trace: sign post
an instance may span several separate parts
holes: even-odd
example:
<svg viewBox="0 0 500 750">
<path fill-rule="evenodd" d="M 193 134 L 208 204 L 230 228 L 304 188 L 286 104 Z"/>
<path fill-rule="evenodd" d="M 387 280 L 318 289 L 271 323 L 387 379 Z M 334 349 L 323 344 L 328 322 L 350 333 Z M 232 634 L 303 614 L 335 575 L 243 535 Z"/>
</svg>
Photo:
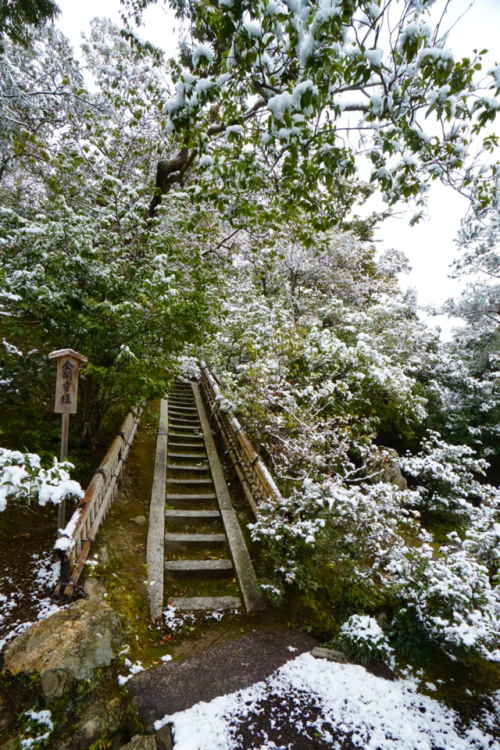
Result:
<svg viewBox="0 0 500 750">
<path fill-rule="evenodd" d="M 57 359 L 57 375 L 55 405 L 54 412 L 62 414 L 61 447 L 60 460 L 63 461 L 67 458 L 68 448 L 69 415 L 77 412 L 78 379 L 80 362 L 85 363 L 89 360 L 71 349 L 64 349 L 51 352 L 48 356 L 49 360 Z M 58 509 L 58 530 L 65 527 L 65 500 L 61 500 Z"/>
</svg>

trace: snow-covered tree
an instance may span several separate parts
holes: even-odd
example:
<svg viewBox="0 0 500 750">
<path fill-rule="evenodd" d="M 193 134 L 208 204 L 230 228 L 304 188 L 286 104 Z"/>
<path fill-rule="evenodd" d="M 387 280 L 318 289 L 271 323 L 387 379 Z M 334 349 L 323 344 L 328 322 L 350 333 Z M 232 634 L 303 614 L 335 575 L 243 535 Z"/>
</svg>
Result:
<svg viewBox="0 0 500 750">
<path fill-rule="evenodd" d="M 393 251 L 377 258 L 373 245 L 343 231 L 316 232 L 303 215 L 300 233 L 286 223 L 259 247 L 258 238 L 239 232 L 230 248 L 218 249 L 227 274 L 219 279 L 220 296 L 224 298 L 220 330 L 204 346 L 204 357 L 214 364 L 225 394 L 274 472 L 282 491 L 282 499 L 260 504 L 251 533 L 260 542 L 265 563 L 264 590 L 274 600 L 293 589 L 339 620 L 356 610 L 372 612 L 385 604 L 398 613 L 393 625 L 395 642 L 403 653 L 416 633 L 451 653 L 497 658 L 500 608 L 498 529 L 499 491 L 484 481 L 488 463 L 481 455 L 480 435 L 476 433 L 474 445 L 460 444 L 460 425 L 467 425 L 464 403 L 464 383 L 471 387 L 469 372 L 457 353 L 440 344 L 437 334 L 418 320 L 414 295 L 400 293 L 396 275 L 407 268 L 403 255 Z M 380 444 L 411 447 L 398 462 L 411 487 L 389 483 L 386 472 L 373 473 L 373 459 L 396 461 Z M 428 428 L 446 418 L 448 440 Z M 457 404 L 462 405 L 460 419 L 452 420 Z M 311 243 L 300 242 L 308 226 Z"/>
<path fill-rule="evenodd" d="M 167 128 L 180 146 L 177 158 L 158 161 L 157 192 L 150 207 L 151 215 L 174 181 L 196 161 L 205 174 L 197 180 L 230 219 L 242 215 L 258 224 L 300 210 L 317 215 L 317 223 L 327 227 L 339 221 L 334 198 L 344 181 L 354 175 L 360 156 L 371 162 L 371 179 L 391 205 L 401 199 L 423 203 L 430 181 L 439 179 L 466 193 L 473 187 L 476 203 L 487 205 L 492 176 L 476 158 L 475 143 L 488 151 L 494 142 L 490 137 L 478 142 L 482 129 L 496 118 L 500 77 L 497 67 L 481 79 L 481 53 L 459 60 L 448 47 L 444 16 L 453 3 L 447 2 L 441 17 L 430 16 L 434 0 L 299 0 L 291 2 L 260 0 L 186 3 L 182 0 L 170 0 L 170 7 L 189 24 L 192 43 L 184 42 L 180 60 L 171 69 L 177 90 L 164 104 Z M 150 0 L 122 0 L 125 16 L 138 20 Z M 256 190 L 263 196 L 256 204 L 254 197 Z"/>
<path fill-rule="evenodd" d="M 95 79 L 96 92 L 87 91 L 63 37 L 52 29 L 40 32 L 34 47 L 26 51 L 11 45 L 2 62 L 11 75 L 1 80 L 7 94 L 12 122 L 18 117 L 17 129 L 5 126 L 3 144 L 7 155 L 0 220 L 1 329 L 6 342 L 4 376 L 9 383 L 2 397 L 21 406 L 26 393 L 21 393 L 26 354 L 37 359 L 28 407 L 33 408 L 33 399 L 51 400 L 50 367 L 44 356 L 52 349 L 69 347 L 82 351 L 90 360 L 81 374 L 77 440 L 88 440 L 99 430 L 105 412 L 115 404 L 126 405 L 143 397 L 164 391 L 169 379 L 168 360 L 188 342 L 199 341 L 209 312 L 205 287 L 210 270 L 200 259 L 207 227 L 179 191 L 153 221 L 147 219 L 148 196 L 156 159 L 171 147 L 156 104 L 168 85 L 154 56 L 132 48 L 111 23 L 96 20 L 84 49 L 89 70 Z M 36 53 L 40 54 L 40 65 L 52 55 L 47 71 L 54 89 L 61 88 L 61 100 L 54 91 L 47 95 L 47 114 L 35 95 L 40 71 Z M 60 131 L 52 129 L 54 117 L 60 124 Z"/>
</svg>

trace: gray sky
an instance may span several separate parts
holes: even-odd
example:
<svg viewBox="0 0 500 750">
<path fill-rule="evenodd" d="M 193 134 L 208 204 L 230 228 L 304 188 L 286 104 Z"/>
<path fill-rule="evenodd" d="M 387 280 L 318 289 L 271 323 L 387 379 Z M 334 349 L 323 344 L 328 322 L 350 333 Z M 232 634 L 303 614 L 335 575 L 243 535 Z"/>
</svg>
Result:
<svg viewBox="0 0 500 750">
<path fill-rule="evenodd" d="M 415 227 L 409 227 L 410 214 L 402 208 L 395 209 L 401 218 L 394 218 L 385 222 L 377 232 L 378 246 L 381 250 L 387 247 L 395 247 L 405 252 L 412 266 L 411 274 L 401 279 L 402 287 L 414 286 L 417 290 L 420 305 L 439 305 L 449 298 L 459 294 L 463 282 L 448 278 L 450 264 L 456 252 L 454 242 L 460 225 L 460 221 L 467 209 L 467 201 L 452 190 L 437 184 L 430 189 L 428 218 Z M 453 29 L 449 38 L 449 44 L 457 56 L 471 56 L 473 49 L 486 49 L 494 51 L 485 58 L 485 68 L 500 60 L 499 40 L 500 36 L 500 0 L 476 0 L 467 14 Z M 70 38 L 78 54 L 81 32 L 87 32 L 94 16 L 107 17 L 120 24 L 120 0 L 87 0 L 78 3 L 73 0 L 58 0 L 62 11 L 58 24 L 64 33 Z M 175 56 L 179 29 L 172 13 L 165 10 L 160 0 L 159 4 L 148 8 L 144 16 L 145 25 L 138 31 L 139 35 L 165 50 L 169 56 Z M 448 28 L 470 5 L 472 0 L 453 0 L 449 13 Z M 441 317 L 428 320 L 433 324 L 437 323 L 442 327 L 444 339 L 449 337 L 451 328 L 456 322 Z M 436 9 L 442 8 L 446 0 L 436 0 Z"/>
</svg>

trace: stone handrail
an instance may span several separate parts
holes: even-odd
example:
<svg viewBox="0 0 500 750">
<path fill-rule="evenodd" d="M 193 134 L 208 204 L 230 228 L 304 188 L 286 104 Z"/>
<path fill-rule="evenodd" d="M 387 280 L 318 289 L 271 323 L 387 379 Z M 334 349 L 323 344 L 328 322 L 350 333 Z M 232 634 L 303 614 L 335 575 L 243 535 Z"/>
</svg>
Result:
<svg viewBox="0 0 500 750">
<path fill-rule="evenodd" d="M 76 510 L 55 545 L 55 550 L 61 560 L 61 582 L 55 591 L 59 594 L 64 588 L 64 596 L 71 597 L 100 526 L 104 520 L 118 490 L 118 483 L 123 471 L 132 444 L 140 422 L 143 407 L 135 406 L 127 415 L 117 436 L 111 445 L 105 457 L 97 470 Z"/>
<path fill-rule="evenodd" d="M 259 505 L 263 502 L 278 502 L 281 498 L 281 494 L 266 466 L 260 458 L 231 410 L 222 410 L 219 405 L 222 399 L 222 395 L 213 375 L 206 363 L 201 361 L 201 385 L 207 401 L 222 435 L 231 460 L 241 482 L 246 496 L 255 516 Z"/>
</svg>

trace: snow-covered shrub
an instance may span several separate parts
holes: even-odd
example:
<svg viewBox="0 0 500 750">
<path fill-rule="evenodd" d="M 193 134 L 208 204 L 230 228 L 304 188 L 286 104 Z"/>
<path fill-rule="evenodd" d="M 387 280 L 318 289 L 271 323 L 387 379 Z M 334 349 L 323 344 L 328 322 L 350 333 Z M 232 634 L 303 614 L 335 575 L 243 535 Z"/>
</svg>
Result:
<svg viewBox="0 0 500 750">
<path fill-rule="evenodd" d="M 342 626 L 340 632 L 340 641 L 344 649 L 358 661 L 365 666 L 372 661 L 385 661 L 392 650 L 389 644 L 388 639 L 375 619 L 369 616 L 362 616 L 355 614 L 350 617 Z"/>
<path fill-rule="evenodd" d="M 408 455 L 400 460 L 401 467 L 406 474 L 412 477 L 421 485 L 419 489 L 424 508 L 432 510 L 443 510 L 450 511 L 469 517 L 474 506 L 485 500 L 495 503 L 500 503 L 500 491 L 488 484 L 479 482 L 475 476 L 484 476 L 489 465 L 487 461 L 476 457 L 476 452 L 467 445 L 451 445 L 441 439 L 440 433 L 429 431 L 429 437 L 423 439 L 421 452 L 415 455 Z"/>
<path fill-rule="evenodd" d="M 196 358 L 192 356 L 185 355 L 180 357 L 179 358 L 179 368 L 181 373 L 185 378 L 192 379 L 199 379 L 201 375 L 200 369 Z"/>
<path fill-rule="evenodd" d="M 30 453 L 24 454 L 20 452 L 0 448 L 0 512 L 5 510 L 8 498 L 26 500 L 37 499 L 38 503 L 43 506 L 48 502 L 58 504 L 64 499 L 71 496 L 81 499 L 84 493 L 79 483 L 70 479 L 69 470 L 75 467 L 69 462 L 59 462 L 55 457 L 52 468 L 46 469 L 42 468 L 40 456 Z"/>
<path fill-rule="evenodd" d="M 50 710 L 43 710 L 37 711 L 31 709 L 24 714 L 28 717 L 28 720 L 23 739 L 21 739 L 21 747 L 25 750 L 29 750 L 29 748 L 43 746 L 47 743 L 54 728 Z"/>
<path fill-rule="evenodd" d="M 429 637 L 448 652 L 455 652 L 459 654 L 476 653 L 489 659 L 500 660 L 500 589 L 491 585 L 486 567 L 462 550 L 456 551 L 446 547 L 441 548 L 439 557 L 435 556 L 431 545 L 424 544 L 420 547 L 408 548 L 387 567 L 393 576 L 393 592 L 402 609 L 396 617 L 395 628 L 405 631 L 407 621 L 415 620 Z M 399 634 L 404 638 L 404 631 Z"/>
<path fill-rule="evenodd" d="M 336 596 L 336 605 L 341 609 L 352 595 L 362 593 L 366 597 L 378 598 L 387 578 L 385 568 L 392 555 L 401 554 L 406 547 L 402 532 L 416 536 L 421 533 L 418 523 L 418 514 L 409 507 L 418 503 L 418 494 L 410 491 L 400 492 L 391 484 L 366 485 L 346 487 L 340 480 L 329 479 L 322 483 L 305 480 L 300 489 L 293 490 L 289 498 L 282 498 L 279 503 L 262 504 L 258 509 L 257 520 L 250 527 L 253 538 L 262 542 L 264 559 L 275 590 L 279 591 L 292 584 L 303 590 L 317 589 L 323 586 Z"/>
<path fill-rule="evenodd" d="M 476 556 L 478 560 L 487 566 L 490 577 L 497 585 L 500 584 L 499 576 L 500 566 L 500 525 L 498 522 L 498 507 L 479 508 L 475 513 L 470 525 L 465 534 L 465 538 L 461 543 L 463 548 Z"/>
</svg>

